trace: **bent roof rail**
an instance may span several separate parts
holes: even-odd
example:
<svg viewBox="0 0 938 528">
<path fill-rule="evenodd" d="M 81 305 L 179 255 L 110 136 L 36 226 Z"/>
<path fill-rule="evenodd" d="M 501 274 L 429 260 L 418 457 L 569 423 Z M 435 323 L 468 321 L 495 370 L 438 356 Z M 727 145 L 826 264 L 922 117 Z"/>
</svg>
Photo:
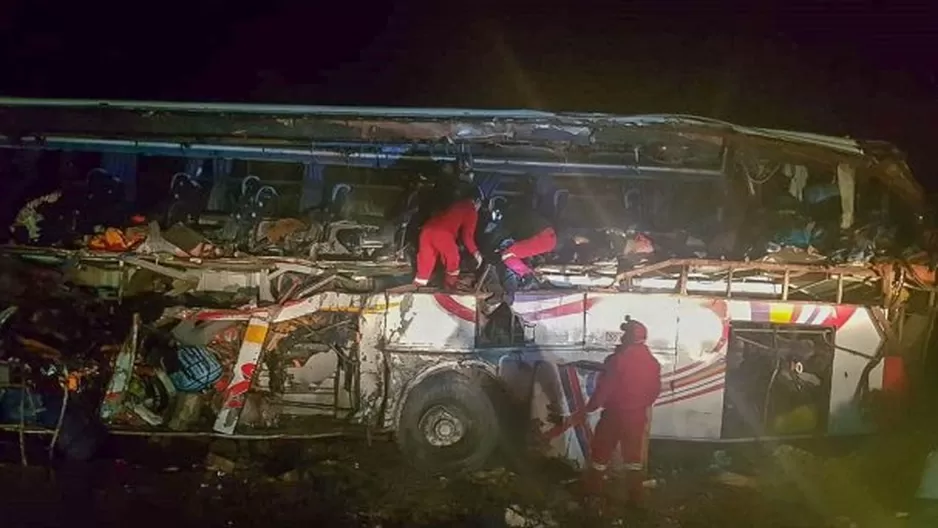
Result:
<svg viewBox="0 0 938 528">
<path fill-rule="evenodd" d="M 183 115 L 203 114 L 221 116 L 243 115 L 245 119 L 259 119 L 265 116 L 320 119 L 325 122 L 356 121 L 363 134 L 356 140 L 373 144 L 382 141 L 364 131 L 363 127 L 383 130 L 398 142 L 435 141 L 470 143 L 498 140 L 510 141 L 518 133 L 518 125 L 535 126 L 545 125 L 564 131 L 566 139 L 593 145 L 596 138 L 611 130 L 630 130 L 643 129 L 715 136 L 741 144 L 772 148 L 791 155 L 835 161 L 860 158 L 866 165 L 875 167 L 874 175 L 919 210 L 924 202 L 922 189 L 905 163 L 904 154 L 891 144 L 879 141 L 866 141 L 803 132 L 744 126 L 705 117 L 677 114 L 654 114 L 627 116 L 601 113 L 553 112 L 533 110 L 498 110 L 386 107 L 370 107 L 193 102 L 57 99 L 0 97 L 0 110 L 29 109 L 41 110 L 138 112 L 143 114 L 176 113 Z M 518 139 L 530 145 L 554 145 L 558 138 L 528 134 Z M 45 135 L 52 131 L 35 130 L 24 135 Z M 619 140 L 613 134 L 605 143 L 614 144 Z M 51 135 L 73 136 L 78 134 L 57 132 Z M 101 136 L 97 139 L 119 139 Z M 411 126 L 401 126 L 405 122 Z"/>
<path fill-rule="evenodd" d="M 505 110 L 395 107 L 371 107 L 191 102 L 107 100 L 51 99 L 0 97 L 0 107 L 18 107 L 74 109 L 109 109 L 148 112 L 180 112 L 328 117 L 450 120 L 492 120 L 550 122 L 562 125 L 587 126 L 648 127 L 661 126 L 706 129 L 710 132 L 732 133 L 816 146 L 860 156 L 866 154 L 861 142 L 853 139 L 802 132 L 743 126 L 711 118 L 680 114 L 651 114 L 630 116 L 600 113 L 554 112 L 531 110 Z"/>
<path fill-rule="evenodd" d="M 339 116 L 399 118 L 424 118 L 449 119 L 467 118 L 482 119 L 544 119 L 558 117 L 555 113 L 532 110 L 494 110 L 396 107 L 367 107 L 343 106 L 267 104 L 237 103 L 149 101 L 62 99 L 52 99 L 0 97 L 0 106 L 17 107 L 51 107 L 81 109 L 104 108 L 145 111 L 172 111 L 240 114 L 268 114 L 316 116 L 332 117 Z"/>
<path fill-rule="evenodd" d="M 292 162 L 311 162 L 327 165 L 369 168 L 387 168 L 402 160 L 432 160 L 441 162 L 458 160 L 454 154 L 423 149 L 390 153 L 377 149 L 364 149 L 350 153 L 343 149 L 286 147 L 244 144 L 236 145 L 217 143 L 186 143 L 175 141 L 140 141 L 58 136 L 39 137 L 31 136 L 18 138 L 0 135 L 0 149 L 27 149 L 78 151 L 91 151 L 194 158 L 230 158 Z M 504 174 L 552 175 L 642 179 L 653 180 L 664 175 L 683 181 L 712 180 L 724 177 L 722 171 L 679 167 L 640 166 L 610 163 L 583 163 L 549 160 L 525 160 L 480 156 L 472 160 L 477 171 Z"/>
<path fill-rule="evenodd" d="M 711 118 L 680 114 L 652 114 L 628 116 L 602 113 L 555 112 L 532 110 L 509 110 L 397 107 L 370 107 L 192 102 L 106 100 L 50 99 L 0 97 L 0 107 L 19 107 L 81 109 L 113 109 L 117 110 L 244 114 L 285 115 L 316 117 L 338 117 L 454 120 L 463 119 L 479 120 L 552 121 L 558 124 L 633 127 L 649 126 L 700 127 L 743 134 L 815 145 L 859 155 L 865 154 L 861 144 L 854 139 L 800 132 L 743 126 Z"/>
</svg>

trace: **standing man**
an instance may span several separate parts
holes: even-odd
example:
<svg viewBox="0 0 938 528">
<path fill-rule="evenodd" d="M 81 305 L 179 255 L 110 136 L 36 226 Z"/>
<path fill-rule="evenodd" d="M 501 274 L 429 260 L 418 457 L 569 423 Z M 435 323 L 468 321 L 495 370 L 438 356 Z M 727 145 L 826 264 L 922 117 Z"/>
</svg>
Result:
<svg viewBox="0 0 938 528">
<path fill-rule="evenodd" d="M 644 485 L 652 406 L 661 392 L 660 365 L 645 344 L 648 329 L 641 323 L 627 318 L 621 328 L 624 332 L 621 343 L 605 361 L 605 368 L 587 405 L 569 418 L 570 425 L 581 423 L 589 413 L 603 407 L 603 412 L 594 432 L 590 453 L 590 465 L 585 474 L 584 482 L 586 494 L 595 496 L 601 493 L 605 473 L 616 447 L 620 448 L 626 471 L 626 479 L 630 502 L 639 506 L 644 498 Z"/>
<path fill-rule="evenodd" d="M 456 202 L 438 214 L 430 218 L 423 226 L 419 236 L 416 271 L 413 285 L 417 287 L 426 286 L 436 265 L 437 259 L 442 260 L 445 271 L 444 288 L 455 288 L 459 277 L 460 255 L 457 240 L 461 239 L 467 250 L 474 256 L 477 266 L 481 265 L 482 257 L 475 240 L 475 236 L 478 220 L 478 212 L 481 206 L 481 197 L 477 195 Z"/>
</svg>

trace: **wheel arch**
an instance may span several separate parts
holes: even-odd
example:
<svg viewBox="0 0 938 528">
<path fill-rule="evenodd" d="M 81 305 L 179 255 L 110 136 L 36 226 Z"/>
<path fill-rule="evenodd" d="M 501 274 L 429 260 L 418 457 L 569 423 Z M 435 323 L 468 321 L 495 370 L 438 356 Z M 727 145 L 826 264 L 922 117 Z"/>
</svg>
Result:
<svg viewBox="0 0 938 528">
<path fill-rule="evenodd" d="M 455 359 L 440 362 L 424 367 L 417 375 L 412 378 L 397 391 L 391 409 L 389 426 L 392 431 L 397 432 L 399 428 L 405 404 L 414 389 L 429 379 L 451 373 L 457 374 L 472 378 L 480 379 L 487 383 L 498 384 L 499 380 L 494 367 L 480 360 L 463 360 Z"/>
</svg>

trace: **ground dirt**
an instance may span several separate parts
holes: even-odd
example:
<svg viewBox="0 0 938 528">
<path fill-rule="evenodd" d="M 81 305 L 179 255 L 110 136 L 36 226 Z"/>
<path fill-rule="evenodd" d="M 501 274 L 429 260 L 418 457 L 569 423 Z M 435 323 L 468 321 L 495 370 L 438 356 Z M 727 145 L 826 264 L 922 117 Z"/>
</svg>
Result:
<svg viewBox="0 0 938 528">
<path fill-rule="evenodd" d="M 0 510 L 4 526 L 221 526 L 463 526 L 566 526 L 713 527 L 718 526 L 891 528 L 905 525 L 896 514 L 905 508 L 922 466 L 915 463 L 897 465 L 881 457 L 866 457 L 864 452 L 892 449 L 909 453 L 922 451 L 914 439 L 878 438 L 835 454 L 765 445 L 725 449 L 658 444 L 653 447 L 655 485 L 645 513 L 624 509 L 615 498 L 621 492 L 614 481 L 608 486 L 612 498 L 602 511 L 578 506 L 574 473 L 563 466 L 533 459 L 507 461 L 488 470 L 446 477 L 423 474 L 407 466 L 392 443 L 384 440 L 335 439 L 313 442 L 236 442 L 123 440 L 111 447 L 103 458 L 86 464 L 40 463 L 47 458 L 39 445 L 31 445 L 29 467 L 20 466 L 14 438 L 4 438 L 4 463 L 0 468 Z M 867 473 L 883 472 L 879 481 L 861 480 Z"/>
</svg>

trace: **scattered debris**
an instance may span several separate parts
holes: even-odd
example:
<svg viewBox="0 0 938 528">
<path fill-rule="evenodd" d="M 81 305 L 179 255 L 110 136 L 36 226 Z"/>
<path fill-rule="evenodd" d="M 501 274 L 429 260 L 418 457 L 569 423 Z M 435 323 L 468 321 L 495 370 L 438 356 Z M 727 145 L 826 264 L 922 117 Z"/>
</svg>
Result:
<svg viewBox="0 0 938 528">
<path fill-rule="evenodd" d="M 208 471 L 219 472 L 226 474 L 234 473 L 237 468 L 237 463 L 230 459 L 214 453 L 209 453 L 206 457 L 204 466 Z"/>
<path fill-rule="evenodd" d="M 558 526 L 549 512 L 536 512 L 524 509 L 517 505 L 513 505 L 505 508 L 505 514 L 504 521 L 507 526 L 515 528 L 545 528 Z"/>
<path fill-rule="evenodd" d="M 301 480 L 301 474 L 299 470 L 294 469 L 286 472 L 278 476 L 277 479 L 283 482 L 297 482 Z"/>
<path fill-rule="evenodd" d="M 758 485 L 758 480 L 755 478 L 727 471 L 722 471 L 713 477 L 714 481 L 725 485 L 744 488 L 756 488 Z"/>
<path fill-rule="evenodd" d="M 732 460 L 725 450 L 717 450 L 712 453 L 710 468 L 712 470 L 726 470 L 732 464 Z"/>
</svg>

